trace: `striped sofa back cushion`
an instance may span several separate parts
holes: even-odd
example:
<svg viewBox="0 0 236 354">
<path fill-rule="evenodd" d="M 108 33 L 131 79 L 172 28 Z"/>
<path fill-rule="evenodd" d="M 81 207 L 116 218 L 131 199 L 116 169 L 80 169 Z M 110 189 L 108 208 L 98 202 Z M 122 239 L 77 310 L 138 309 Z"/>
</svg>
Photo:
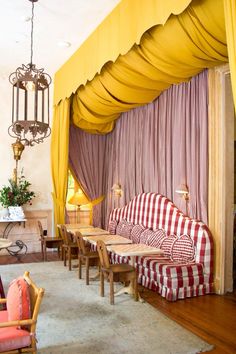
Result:
<svg viewBox="0 0 236 354">
<path fill-rule="evenodd" d="M 203 263 L 205 273 L 213 273 L 213 241 L 212 236 L 208 228 L 204 223 L 186 216 L 167 198 L 157 193 L 142 193 L 135 197 L 125 206 L 121 208 L 117 208 L 112 211 L 110 215 L 109 221 L 114 220 L 120 221 L 120 220 L 125 219 L 135 224 L 140 224 L 146 227 L 154 230 L 159 229 L 164 229 L 168 235 L 174 234 L 180 236 L 183 234 L 188 234 L 192 239 L 194 243 L 196 253 L 195 256 L 196 262 Z"/>
</svg>

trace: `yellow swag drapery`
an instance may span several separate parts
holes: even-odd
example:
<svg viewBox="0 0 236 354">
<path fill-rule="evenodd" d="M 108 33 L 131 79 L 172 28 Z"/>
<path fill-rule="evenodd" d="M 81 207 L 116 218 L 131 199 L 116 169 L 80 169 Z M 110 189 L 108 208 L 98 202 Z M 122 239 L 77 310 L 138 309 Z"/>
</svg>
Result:
<svg viewBox="0 0 236 354">
<path fill-rule="evenodd" d="M 127 54 L 118 58 L 115 63 L 108 62 L 99 74 L 90 82 L 78 89 L 73 99 L 73 123 L 80 128 L 91 133 L 107 133 L 113 130 L 114 124 L 120 113 L 149 102 L 156 98 L 161 92 L 172 84 L 176 84 L 188 80 L 207 67 L 212 67 L 228 61 L 224 17 L 223 1 L 207 0 L 209 1 L 193 1 L 189 7 L 180 15 L 170 17 L 164 26 L 156 26 L 144 34 L 139 46 L 135 45 Z"/>
<path fill-rule="evenodd" d="M 191 1 L 191 0 L 135 0 L 121 0 L 114 9 L 103 21 L 80 47 L 58 71 L 55 76 L 54 83 L 54 104 L 58 104 L 60 100 L 70 97 L 77 89 L 81 85 L 85 85 L 88 80 L 92 80 L 97 73 L 99 73 L 104 64 L 109 61 L 115 61 L 120 54 L 126 54 L 134 43 L 139 43 L 140 39 L 144 32 L 153 26 L 159 24 L 164 25 L 166 21 L 171 14 L 181 14 Z"/>
</svg>

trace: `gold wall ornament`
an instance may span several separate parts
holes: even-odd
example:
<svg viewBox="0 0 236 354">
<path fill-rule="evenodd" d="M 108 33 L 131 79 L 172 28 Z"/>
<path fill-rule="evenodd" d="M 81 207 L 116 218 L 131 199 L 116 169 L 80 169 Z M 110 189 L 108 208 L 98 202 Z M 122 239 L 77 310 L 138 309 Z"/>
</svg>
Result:
<svg viewBox="0 0 236 354">
<path fill-rule="evenodd" d="M 36 143 L 40 143 L 51 134 L 51 130 L 49 124 L 49 86 L 52 82 L 50 75 L 44 72 L 44 68 L 37 69 L 35 64 L 32 63 L 33 59 L 33 31 L 34 9 L 34 3 L 39 0 L 29 0 L 32 4 L 31 31 L 31 52 L 30 63 L 17 68 L 16 71 L 10 74 L 9 80 L 12 85 L 12 123 L 8 129 L 9 136 L 16 138 L 21 141 L 26 145 L 32 146 Z"/>
<path fill-rule="evenodd" d="M 12 144 L 12 147 L 14 156 L 14 160 L 16 160 L 16 166 L 13 170 L 13 176 L 12 178 L 16 185 L 17 183 L 17 178 L 18 166 L 18 162 L 21 158 L 22 153 L 25 147 L 18 138 L 15 143 Z"/>
</svg>

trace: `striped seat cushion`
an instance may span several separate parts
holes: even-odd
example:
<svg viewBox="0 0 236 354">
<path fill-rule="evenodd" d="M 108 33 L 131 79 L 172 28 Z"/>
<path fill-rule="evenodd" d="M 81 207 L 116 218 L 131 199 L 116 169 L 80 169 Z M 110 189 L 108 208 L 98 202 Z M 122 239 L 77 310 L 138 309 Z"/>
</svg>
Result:
<svg viewBox="0 0 236 354">
<path fill-rule="evenodd" d="M 174 262 L 169 258 L 165 256 L 154 255 L 152 256 L 137 257 L 137 263 L 159 275 L 166 277 L 176 278 L 177 277 L 194 276 L 198 276 L 203 275 L 203 268 L 202 264 L 198 263 L 180 263 Z"/>
<path fill-rule="evenodd" d="M 192 240 L 190 236 L 186 235 L 182 235 L 174 241 L 171 250 L 171 260 L 175 262 L 192 262 L 194 259 L 195 254 L 194 245 Z"/>
</svg>

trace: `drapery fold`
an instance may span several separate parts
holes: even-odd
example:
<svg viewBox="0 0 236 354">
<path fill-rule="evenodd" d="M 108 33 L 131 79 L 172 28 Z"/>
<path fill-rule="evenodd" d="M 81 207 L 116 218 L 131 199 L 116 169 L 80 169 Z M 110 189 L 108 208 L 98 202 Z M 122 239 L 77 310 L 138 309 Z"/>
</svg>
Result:
<svg viewBox="0 0 236 354">
<path fill-rule="evenodd" d="M 235 112 L 236 110 L 236 1 L 234 0 L 224 0 L 224 6 L 225 18 L 226 30 L 227 40 L 228 52 L 230 69 L 231 79 L 232 90 L 233 94 Z"/>
<path fill-rule="evenodd" d="M 160 95 L 160 93 L 171 85 L 186 81 L 207 67 L 211 67 L 228 61 L 224 17 L 224 11 L 223 2 L 213 0 L 201 1 L 192 2 L 184 12 L 177 16 L 171 16 L 164 26 L 155 26 L 144 34 L 139 45 L 135 45 L 127 54 L 119 57 L 115 63 L 108 62 L 99 75 L 86 85 L 79 88 L 73 98 L 73 121 L 75 125 L 90 133 L 109 133 L 114 127 L 115 121 L 121 113 L 151 101 Z"/>
<path fill-rule="evenodd" d="M 115 61 L 120 54 L 126 54 L 131 47 L 136 43 L 138 44 L 143 33 L 153 26 L 158 24 L 163 25 L 171 14 L 180 14 L 189 4 L 192 0 L 147 0 L 130 0 L 121 0 L 113 10 L 103 21 L 80 47 L 58 71 L 55 76 L 54 104 L 58 104 L 60 100 L 71 96 L 77 89 L 81 85 L 85 85 L 88 80 L 92 80 L 97 73 L 99 73 L 104 64 L 109 61 Z"/>
<path fill-rule="evenodd" d="M 65 99 L 58 105 L 54 108 L 54 112 L 52 132 L 51 143 L 51 170 L 53 186 L 53 193 L 52 193 L 54 205 L 54 222 L 55 226 L 58 224 L 63 224 L 65 220 L 65 208 L 67 191 L 68 171 L 68 160 L 69 138 L 70 104 L 70 99 Z M 56 227 L 56 232 L 58 236 L 58 231 Z"/>
<path fill-rule="evenodd" d="M 207 113 L 208 105 L 207 72 L 205 71 L 187 83 L 174 86 L 167 90 L 154 102 L 122 114 L 116 125 L 115 129 L 108 135 L 91 135 L 73 126 L 70 129 L 70 142 L 69 157 L 79 182 L 85 184 L 88 195 L 104 193 L 106 197 L 97 215 L 97 221 L 102 219 L 102 226 L 106 226 L 110 211 L 115 207 L 124 205 L 136 195 L 143 192 L 158 192 L 168 197 L 182 210 L 186 213 L 186 203 L 175 192 L 178 185 L 184 183 L 188 185 L 190 193 L 189 215 L 207 222 L 208 148 L 208 124 Z M 115 199 L 111 191 L 113 183 L 120 183 L 123 190 L 123 195 L 119 200 Z"/>
<path fill-rule="evenodd" d="M 80 134 L 73 134 L 73 125 L 70 128 L 69 157 L 69 163 L 72 171 L 81 188 L 91 201 L 94 201 L 93 206 L 93 225 L 97 226 L 101 226 L 101 202 L 104 197 L 103 194 L 103 186 L 106 168 L 105 164 L 106 158 L 106 144 L 104 136 L 95 136 L 88 134 L 86 139 L 80 140 Z"/>
</svg>

